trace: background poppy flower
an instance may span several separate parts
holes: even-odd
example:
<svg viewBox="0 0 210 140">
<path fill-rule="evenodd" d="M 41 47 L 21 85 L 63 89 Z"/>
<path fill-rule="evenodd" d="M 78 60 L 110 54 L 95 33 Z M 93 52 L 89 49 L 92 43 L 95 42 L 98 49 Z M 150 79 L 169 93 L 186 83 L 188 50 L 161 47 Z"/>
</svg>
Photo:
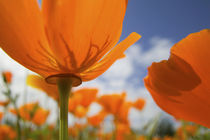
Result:
<svg viewBox="0 0 210 140">
<path fill-rule="evenodd" d="M 72 113 L 78 117 L 84 117 L 88 111 L 89 109 L 90 104 L 94 102 L 96 100 L 97 92 L 98 94 L 98 89 L 92 88 L 84 88 L 77 90 L 73 92 L 72 91 L 72 95 L 69 99 L 69 103 L 68 108 L 69 112 L 71 112 Z"/>
<path fill-rule="evenodd" d="M 88 117 L 88 123 L 91 124 L 91 125 L 96 127 L 100 125 L 101 123 L 101 121 L 102 123 L 104 119 L 107 115 L 107 112 L 103 110 L 100 111 L 100 112 L 95 115 Z"/>
<path fill-rule="evenodd" d="M 4 114 L 2 113 L 4 112 L 0 112 L 0 122 L 2 119 Z"/>
<path fill-rule="evenodd" d="M 139 110 L 142 110 L 144 107 L 146 103 L 146 100 L 142 98 L 138 98 L 133 104 L 133 108 L 134 107 Z"/>
<path fill-rule="evenodd" d="M 35 75 L 28 75 L 27 78 L 26 82 L 27 84 L 28 85 L 32 87 L 40 90 L 44 92 L 50 97 L 57 101 L 59 100 L 59 95 L 57 86 L 48 84 L 45 80 L 45 79 L 39 76 Z"/>
<path fill-rule="evenodd" d="M 194 122 L 205 126 L 210 128 L 210 101 L 209 103 L 210 95 L 209 89 L 210 77 L 209 70 L 210 72 L 210 65 L 209 61 L 210 53 L 210 30 L 206 29 L 196 33 L 191 34 L 171 48 L 171 54 L 170 58 L 159 63 L 153 63 L 151 67 L 148 68 L 148 75 L 145 79 L 145 86 L 150 92 L 153 98 L 160 107 L 167 112 L 179 119 L 182 119 Z"/>
<path fill-rule="evenodd" d="M 15 130 L 12 130 L 14 129 L 7 125 L 0 125 L 0 138 L 1 140 L 10 139 L 12 140 L 16 138 L 16 134 Z"/>
<path fill-rule="evenodd" d="M 116 121 L 126 124 L 130 125 L 129 124 L 129 122 L 128 118 L 129 112 L 131 108 L 133 105 L 133 103 L 131 102 L 125 101 L 121 104 L 122 105 L 118 107 L 118 111 L 119 110 L 117 114 L 116 115 Z"/>
<path fill-rule="evenodd" d="M 3 71 L 5 72 L 2 72 L 3 77 L 5 82 L 9 84 L 12 82 L 12 73 L 8 71 Z"/>
<path fill-rule="evenodd" d="M 110 113 L 116 115 L 119 110 L 119 108 L 123 103 L 125 99 L 126 94 L 124 93 L 120 94 L 112 94 L 102 95 L 102 96 L 98 98 L 98 102 L 104 109 L 106 111 Z"/>
<path fill-rule="evenodd" d="M 6 100 L 8 101 L 0 101 L 0 106 L 6 107 L 10 102 L 10 100 Z"/>
<path fill-rule="evenodd" d="M 49 114 L 49 111 L 42 108 L 37 104 L 39 103 L 29 103 L 27 104 L 26 104 L 22 106 L 18 109 L 19 114 L 22 119 L 30 121 L 39 126 L 45 123 L 46 120 Z M 16 115 L 17 115 L 17 111 L 14 109 L 10 109 L 10 112 Z"/>
</svg>

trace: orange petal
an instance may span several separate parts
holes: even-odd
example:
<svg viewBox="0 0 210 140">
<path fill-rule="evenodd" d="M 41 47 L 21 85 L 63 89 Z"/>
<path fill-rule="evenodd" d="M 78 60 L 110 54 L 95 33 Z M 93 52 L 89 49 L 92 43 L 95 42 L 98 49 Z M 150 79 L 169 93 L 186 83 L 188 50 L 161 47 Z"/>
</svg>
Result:
<svg viewBox="0 0 210 140">
<path fill-rule="evenodd" d="M 196 33 L 191 34 L 171 48 L 171 56 L 168 61 L 163 61 L 159 63 L 153 63 L 152 65 L 148 70 L 148 75 L 145 79 L 145 85 L 158 105 L 164 110 L 171 114 L 177 118 L 186 120 L 194 122 L 205 126 L 210 128 L 210 114 L 209 110 L 210 106 L 209 100 L 210 96 L 210 87 L 209 89 L 210 75 L 209 73 L 210 69 L 209 65 L 210 53 L 209 49 L 210 41 L 210 30 L 203 30 L 203 31 Z"/>
<path fill-rule="evenodd" d="M 139 110 L 142 110 L 144 107 L 146 103 L 146 100 L 142 98 L 137 99 L 133 104 L 133 108 L 134 107 Z"/>
<path fill-rule="evenodd" d="M 59 99 L 59 95 L 58 90 L 56 85 L 52 85 L 45 82 L 45 79 L 39 76 L 35 75 L 31 75 L 27 76 L 27 85 L 31 86 L 32 87 L 40 90 L 44 92 L 49 96 L 53 98 L 54 100 L 58 101 Z"/>
<path fill-rule="evenodd" d="M 5 82 L 10 84 L 12 81 L 12 73 L 9 71 L 4 71 L 6 72 L 2 72 L 2 74 L 4 78 L 4 80 Z"/>
<path fill-rule="evenodd" d="M 17 115 L 17 113 L 16 109 L 9 109 L 9 113 L 10 112 L 15 115 Z"/>
<path fill-rule="evenodd" d="M 94 79 L 105 72 L 116 60 L 122 58 L 124 51 L 138 40 L 139 40 L 141 36 L 140 35 L 136 33 L 132 33 L 124 40 L 115 47 L 100 61 L 88 69 L 83 73 L 81 73 L 81 78 L 82 76 L 83 81 L 86 81 Z"/>
<path fill-rule="evenodd" d="M 2 119 L 4 114 L 2 113 L 4 112 L 0 112 L 0 122 Z"/>
<path fill-rule="evenodd" d="M 102 110 L 97 114 L 93 116 L 89 117 L 88 118 L 88 123 L 92 125 L 93 126 L 99 126 L 100 124 L 104 119 L 107 115 L 107 112 L 103 110 Z"/>
<path fill-rule="evenodd" d="M 83 103 L 82 96 L 80 95 L 73 95 L 73 96 L 69 98 L 69 100 L 68 111 L 73 113 L 76 111 L 77 105 L 78 107 L 81 103 L 82 101 Z"/>
<path fill-rule="evenodd" d="M 8 139 L 12 139 L 12 140 L 16 138 L 16 133 L 14 129 L 13 131 L 13 128 L 8 125 L 0 125 L 0 139 L 3 140 Z"/>
<path fill-rule="evenodd" d="M 44 110 L 44 109 L 40 107 L 35 111 L 32 121 L 33 123 L 39 126 L 43 125 L 46 121 L 49 114 L 49 111 L 48 110 Z"/>
<path fill-rule="evenodd" d="M 0 101 L 0 106 L 2 106 L 6 107 L 10 102 L 10 100 L 6 100 L 8 101 Z"/>
<path fill-rule="evenodd" d="M 116 137 L 116 140 L 123 140 L 126 136 L 128 134 L 131 132 L 130 126 L 126 124 L 122 123 L 117 123 L 116 126 L 116 135 L 115 133 Z"/>
<path fill-rule="evenodd" d="M 89 63 L 82 63 L 85 61 L 89 60 L 94 57 L 97 57 L 99 53 L 103 54 L 110 50 L 118 41 L 121 33 L 122 24 L 124 17 L 127 5 L 127 0 L 113 0 L 111 1 L 103 0 L 43 0 L 43 4 L 42 8 L 48 35 L 50 41 L 50 45 L 56 57 L 63 65 L 67 62 L 69 70 L 74 70 L 81 65 L 86 68 Z M 107 43 L 110 45 L 103 45 Z"/>
<path fill-rule="evenodd" d="M 40 10 L 38 6 L 37 0 L 1 0 L 0 3 L 0 41 L 0 45 L 3 50 L 11 57 L 18 62 L 29 69 L 42 75 L 46 77 L 49 73 L 54 72 L 54 68 L 51 64 L 53 60 L 50 60 L 49 53 L 50 53 L 47 40 L 45 35 L 44 26 L 42 20 L 42 16 Z"/>
<path fill-rule="evenodd" d="M 133 102 L 126 102 L 124 101 L 121 106 L 118 107 L 119 110 L 117 114 L 116 113 L 117 119 L 118 121 L 122 123 L 129 124 L 129 117 L 128 119 L 129 112 L 133 104 L 131 103 Z"/>
<path fill-rule="evenodd" d="M 77 96 L 77 95 L 81 96 L 81 101 L 83 101 L 79 104 L 83 106 L 83 107 L 87 107 L 94 101 L 95 101 L 98 91 L 98 89 L 90 88 L 83 88 L 78 90 L 74 92 L 73 91 L 73 95 Z"/>
<path fill-rule="evenodd" d="M 18 109 L 19 111 L 19 113 L 21 117 L 22 118 L 26 120 L 30 121 L 33 117 L 34 112 L 39 108 L 38 102 L 33 102 L 35 103 L 31 103 L 25 104 Z"/>
<path fill-rule="evenodd" d="M 75 112 L 74 110 L 74 115 L 79 118 L 85 117 L 88 111 L 88 108 L 82 107 L 84 106 L 79 105 L 78 107 L 77 105 Z"/>
<path fill-rule="evenodd" d="M 98 103 L 101 104 L 106 111 L 115 115 L 119 110 L 119 108 L 123 103 L 125 99 L 125 95 L 124 93 L 122 94 L 118 94 L 104 95 L 100 97 L 99 96 Z"/>
</svg>

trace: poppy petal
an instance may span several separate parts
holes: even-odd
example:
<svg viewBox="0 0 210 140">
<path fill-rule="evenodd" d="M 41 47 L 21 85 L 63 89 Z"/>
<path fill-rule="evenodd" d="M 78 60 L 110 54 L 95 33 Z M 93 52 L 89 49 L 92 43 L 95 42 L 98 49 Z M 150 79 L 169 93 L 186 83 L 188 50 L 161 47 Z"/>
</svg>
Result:
<svg viewBox="0 0 210 140">
<path fill-rule="evenodd" d="M 26 80 L 27 85 L 28 85 L 32 87 L 40 90 L 44 92 L 49 96 L 53 98 L 54 100 L 58 101 L 59 97 L 59 95 L 58 90 L 56 85 L 53 85 L 46 83 L 45 79 L 39 76 L 35 75 L 29 75 L 27 78 L 27 82 Z"/>
<path fill-rule="evenodd" d="M 141 37 L 140 35 L 136 33 L 131 33 L 126 39 L 121 42 L 115 47 L 100 61 L 91 67 L 83 73 L 81 73 L 81 78 L 82 76 L 83 81 L 86 81 L 94 79 L 103 73 L 117 60 L 123 57 L 124 55 L 124 51 L 133 44 Z"/>
<path fill-rule="evenodd" d="M 3 50 L 11 57 L 18 62 L 31 70 L 40 74 L 44 76 L 48 75 L 50 72 L 54 71 L 50 62 L 50 58 L 48 54 L 46 54 L 50 52 L 47 40 L 45 36 L 44 25 L 42 21 L 42 16 L 38 5 L 37 0 L 1 0 L 0 3 L 0 41 L 0 45 Z"/>
<path fill-rule="evenodd" d="M 171 50 L 171 56 L 167 61 L 163 61 L 159 63 L 153 63 L 151 67 L 148 68 L 148 76 L 144 79 L 146 88 L 148 89 L 156 103 L 164 110 L 179 119 L 182 119 L 194 122 L 205 126 L 210 128 L 210 114 L 209 110 L 210 106 L 209 100 L 210 96 L 210 91 L 209 87 L 210 77 L 209 71 L 210 71 L 209 63 L 210 55 L 209 47 L 210 43 L 210 30 L 203 30 L 199 32 L 191 34 L 187 37 L 178 43 L 173 46 Z"/>
<path fill-rule="evenodd" d="M 67 64 L 69 70 L 73 71 L 77 69 L 82 67 L 82 70 L 92 64 L 98 60 L 112 48 L 118 41 L 120 37 L 122 28 L 122 24 L 124 17 L 127 5 L 127 0 L 75 0 L 43 0 L 42 10 L 47 27 L 47 31 L 51 47 L 56 57 L 62 65 Z"/>
</svg>

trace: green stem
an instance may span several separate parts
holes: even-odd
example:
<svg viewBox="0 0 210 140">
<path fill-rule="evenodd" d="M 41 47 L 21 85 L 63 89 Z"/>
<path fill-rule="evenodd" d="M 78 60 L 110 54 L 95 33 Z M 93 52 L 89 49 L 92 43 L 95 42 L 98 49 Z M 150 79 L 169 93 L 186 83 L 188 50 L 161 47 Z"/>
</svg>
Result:
<svg viewBox="0 0 210 140">
<path fill-rule="evenodd" d="M 18 138 L 16 139 L 21 140 L 21 135 L 20 122 L 19 123 L 20 119 L 20 116 L 18 112 L 18 117 L 16 123 L 17 126 Z"/>
<path fill-rule="evenodd" d="M 61 78 L 57 81 L 58 91 L 59 89 L 60 109 L 60 121 L 59 136 L 59 140 L 68 140 L 68 101 L 72 85 L 72 81 L 68 78 Z"/>
<path fill-rule="evenodd" d="M 21 133 L 20 120 L 20 116 L 18 108 L 16 104 L 17 100 L 17 97 L 12 98 L 14 97 L 12 97 L 10 88 L 8 84 L 9 83 L 5 83 L 5 84 L 7 91 L 6 90 L 5 94 L 10 101 L 14 107 L 17 113 L 16 127 L 17 135 L 17 140 L 21 140 Z"/>
</svg>

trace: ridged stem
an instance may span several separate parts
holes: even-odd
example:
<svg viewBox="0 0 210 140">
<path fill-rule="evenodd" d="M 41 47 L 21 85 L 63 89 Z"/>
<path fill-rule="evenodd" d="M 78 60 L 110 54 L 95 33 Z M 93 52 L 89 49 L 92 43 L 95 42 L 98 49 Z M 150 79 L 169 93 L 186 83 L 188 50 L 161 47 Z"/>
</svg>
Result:
<svg viewBox="0 0 210 140">
<path fill-rule="evenodd" d="M 57 84 L 59 92 L 60 97 L 59 95 L 60 111 L 60 119 L 59 117 L 60 122 L 59 135 L 59 140 L 68 140 L 68 101 L 70 93 L 72 86 L 72 81 L 68 78 L 60 78 L 59 80 L 58 78 Z"/>
</svg>

